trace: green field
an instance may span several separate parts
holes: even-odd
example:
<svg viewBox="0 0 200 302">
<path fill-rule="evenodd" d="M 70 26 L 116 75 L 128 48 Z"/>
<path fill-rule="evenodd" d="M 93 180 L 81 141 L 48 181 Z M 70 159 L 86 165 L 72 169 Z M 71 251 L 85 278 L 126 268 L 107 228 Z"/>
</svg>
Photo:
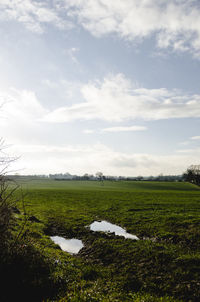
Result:
<svg viewBox="0 0 200 302">
<path fill-rule="evenodd" d="M 200 190 L 197 186 L 181 182 L 159 182 L 107 181 L 103 183 L 96 181 L 57 181 L 45 179 L 21 180 L 26 215 L 23 215 L 24 210 L 20 201 L 19 206 L 22 215 L 17 215 L 17 224 L 15 228 L 17 232 L 23 223 L 25 217 L 35 216 L 40 222 L 28 221 L 25 227 L 25 232 L 22 237 L 25 247 L 30 246 L 40 258 L 37 273 L 33 263 L 27 278 L 30 282 L 30 290 L 35 289 L 27 300 L 32 301 L 136 301 L 200 301 Z M 111 234 L 90 231 L 87 226 L 96 220 L 106 220 L 123 227 L 130 233 L 138 236 L 140 240 L 136 241 Z M 49 235 L 58 235 L 68 238 L 77 238 L 82 240 L 85 246 L 77 255 L 71 255 L 61 250 L 50 240 Z M 22 192 L 18 192 L 19 197 Z"/>
</svg>

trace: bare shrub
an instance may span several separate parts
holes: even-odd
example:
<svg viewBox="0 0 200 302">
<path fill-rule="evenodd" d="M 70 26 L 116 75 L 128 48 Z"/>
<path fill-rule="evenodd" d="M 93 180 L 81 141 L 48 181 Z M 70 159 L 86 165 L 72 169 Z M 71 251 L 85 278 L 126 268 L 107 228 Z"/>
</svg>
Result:
<svg viewBox="0 0 200 302">
<path fill-rule="evenodd" d="M 4 249 L 8 248 L 10 241 L 12 237 L 12 229 L 15 222 L 15 216 L 14 211 L 16 207 L 17 200 L 14 194 L 17 189 L 18 189 L 18 185 L 12 180 L 9 179 L 7 175 L 9 167 L 12 162 L 16 160 L 17 159 L 13 157 L 9 157 L 5 152 L 6 147 L 3 140 L 1 138 L 0 140 L 0 252 L 2 253 Z"/>
</svg>

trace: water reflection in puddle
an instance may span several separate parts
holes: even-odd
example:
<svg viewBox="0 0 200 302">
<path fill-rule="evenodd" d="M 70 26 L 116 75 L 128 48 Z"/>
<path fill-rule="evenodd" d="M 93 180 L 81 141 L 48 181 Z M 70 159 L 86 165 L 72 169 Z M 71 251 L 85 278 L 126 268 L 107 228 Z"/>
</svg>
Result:
<svg viewBox="0 0 200 302">
<path fill-rule="evenodd" d="M 136 235 L 132 235 L 132 234 L 126 232 L 126 230 L 114 224 L 110 223 L 106 221 L 100 221 L 102 222 L 94 221 L 90 226 L 90 230 L 95 231 L 110 232 L 114 232 L 115 234 L 116 235 L 123 236 L 123 237 L 135 240 L 139 240 L 139 239 Z"/>
<path fill-rule="evenodd" d="M 62 237 L 58 236 L 53 236 L 49 237 L 54 241 L 54 243 L 58 244 L 62 250 L 68 252 L 72 254 L 77 254 L 84 246 L 81 240 L 75 239 L 66 239 Z"/>
</svg>

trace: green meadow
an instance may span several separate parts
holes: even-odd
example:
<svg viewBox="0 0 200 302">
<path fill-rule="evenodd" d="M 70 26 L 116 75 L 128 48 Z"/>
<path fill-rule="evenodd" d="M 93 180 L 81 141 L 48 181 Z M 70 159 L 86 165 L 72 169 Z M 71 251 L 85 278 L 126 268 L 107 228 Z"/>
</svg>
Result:
<svg viewBox="0 0 200 302">
<path fill-rule="evenodd" d="M 16 193 L 19 198 L 18 207 L 21 213 L 16 215 L 16 223 L 13 231 L 18 234 L 16 259 L 12 260 L 3 281 L 15 285 L 16 296 L 20 297 L 22 301 L 133 301 L 139 302 L 164 301 L 168 302 L 179 301 L 200 301 L 200 188 L 194 185 L 182 182 L 108 181 L 58 181 L 46 179 L 32 179 L 24 178 L 21 182 L 22 189 Z M 93 222 L 105 220 L 125 228 L 127 232 L 136 235 L 140 240 L 125 239 L 112 233 L 94 232 L 87 227 Z M 83 240 L 84 248 L 76 255 L 72 255 L 61 250 L 49 237 L 57 235 L 67 238 L 76 238 Z M 23 204 L 20 198 L 23 194 Z"/>
</svg>

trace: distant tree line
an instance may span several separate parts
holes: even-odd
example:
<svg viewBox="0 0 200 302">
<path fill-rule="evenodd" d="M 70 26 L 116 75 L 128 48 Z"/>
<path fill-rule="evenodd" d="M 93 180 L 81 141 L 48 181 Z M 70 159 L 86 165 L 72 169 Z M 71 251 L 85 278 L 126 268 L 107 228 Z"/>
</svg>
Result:
<svg viewBox="0 0 200 302">
<path fill-rule="evenodd" d="M 183 178 L 184 180 L 197 185 L 200 186 L 200 165 L 191 165 L 183 175 Z"/>
<path fill-rule="evenodd" d="M 166 181 L 164 182 L 169 181 L 169 182 L 174 181 L 181 181 L 185 180 L 184 175 L 165 175 L 161 174 L 157 176 L 126 176 L 115 176 L 105 175 L 101 172 L 97 172 L 94 174 L 95 175 L 86 173 L 83 175 L 71 175 L 71 174 L 67 172 L 68 173 L 63 173 L 44 175 L 29 175 L 25 176 L 21 175 L 9 175 L 11 179 L 17 179 L 22 178 L 34 180 L 32 179 L 39 179 L 43 178 L 57 180 L 57 181 L 62 180 L 71 181 L 69 180 L 74 180 L 81 181 L 79 180 L 98 181 L 103 182 L 104 180 L 115 181 Z"/>
</svg>

